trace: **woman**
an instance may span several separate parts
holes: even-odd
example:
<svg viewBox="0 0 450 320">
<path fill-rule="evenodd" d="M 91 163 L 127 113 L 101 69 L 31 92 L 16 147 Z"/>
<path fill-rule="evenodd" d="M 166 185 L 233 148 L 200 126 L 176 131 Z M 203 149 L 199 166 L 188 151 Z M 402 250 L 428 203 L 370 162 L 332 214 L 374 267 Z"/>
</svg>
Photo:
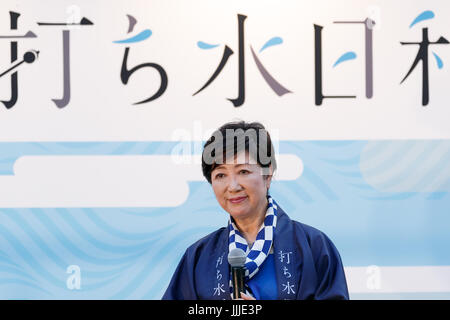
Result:
<svg viewBox="0 0 450 320">
<path fill-rule="evenodd" d="M 243 121 L 228 123 L 219 128 L 205 144 L 202 157 L 203 174 L 212 187 L 217 200 L 221 206 L 230 216 L 228 227 L 223 227 L 199 240 L 187 249 L 179 264 L 162 299 L 231 299 L 232 286 L 229 266 L 227 262 L 228 252 L 235 248 L 241 248 L 246 254 L 245 292 L 240 295 L 244 300 L 265 299 L 348 299 L 348 291 L 342 263 L 338 251 L 328 237 L 317 229 L 290 219 L 287 215 L 269 194 L 270 185 L 276 166 L 275 154 L 269 134 L 261 123 L 247 123 Z"/>
</svg>

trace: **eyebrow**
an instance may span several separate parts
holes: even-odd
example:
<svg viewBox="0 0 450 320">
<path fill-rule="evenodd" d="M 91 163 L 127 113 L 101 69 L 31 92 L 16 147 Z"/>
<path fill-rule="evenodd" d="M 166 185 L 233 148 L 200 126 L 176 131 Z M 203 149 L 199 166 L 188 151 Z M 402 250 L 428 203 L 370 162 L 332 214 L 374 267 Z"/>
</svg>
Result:
<svg viewBox="0 0 450 320">
<path fill-rule="evenodd" d="M 218 169 L 219 169 L 225 165 L 222 164 L 218 166 L 213 169 L 213 170 Z M 237 164 L 236 167 L 242 166 L 245 165 L 249 165 L 246 163 L 244 164 Z"/>
</svg>

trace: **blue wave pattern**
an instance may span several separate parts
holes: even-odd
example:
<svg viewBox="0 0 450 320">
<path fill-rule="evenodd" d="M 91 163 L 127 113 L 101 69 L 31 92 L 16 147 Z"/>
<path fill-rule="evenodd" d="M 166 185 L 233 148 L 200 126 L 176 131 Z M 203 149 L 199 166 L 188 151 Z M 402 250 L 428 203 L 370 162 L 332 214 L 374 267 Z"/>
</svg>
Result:
<svg viewBox="0 0 450 320">
<path fill-rule="evenodd" d="M 449 185 L 450 141 L 284 141 L 280 142 L 280 154 L 294 154 L 303 160 L 304 168 L 302 176 L 295 181 L 276 181 L 276 175 L 270 193 L 292 218 L 323 230 L 336 244 L 346 266 L 399 266 L 450 265 L 448 250 L 450 221 L 448 210 L 450 206 Z M 184 250 L 195 241 L 227 223 L 227 215 L 217 203 L 209 184 L 205 182 L 189 182 L 190 193 L 187 201 L 178 207 L 160 208 L 0 208 L 0 299 L 160 299 Z M 51 143 L 0 143 L 0 175 L 11 175 L 15 160 L 22 155 L 169 155 L 177 142 Z M 78 265 L 81 271 L 81 290 L 68 290 L 66 282 L 69 275 L 66 271 L 69 265 Z M 432 181 L 441 181 L 440 188 L 418 190 L 417 186 L 432 185 Z"/>
</svg>

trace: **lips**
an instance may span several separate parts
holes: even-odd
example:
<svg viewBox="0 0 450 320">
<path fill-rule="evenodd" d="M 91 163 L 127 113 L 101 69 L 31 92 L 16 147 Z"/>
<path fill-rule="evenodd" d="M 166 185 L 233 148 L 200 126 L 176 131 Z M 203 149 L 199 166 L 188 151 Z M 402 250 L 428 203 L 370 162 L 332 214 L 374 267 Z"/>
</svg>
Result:
<svg viewBox="0 0 450 320">
<path fill-rule="evenodd" d="M 246 199 L 247 197 L 245 196 L 243 197 L 230 198 L 229 201 L 234 204 L 240 203 Z"/>
</svg>

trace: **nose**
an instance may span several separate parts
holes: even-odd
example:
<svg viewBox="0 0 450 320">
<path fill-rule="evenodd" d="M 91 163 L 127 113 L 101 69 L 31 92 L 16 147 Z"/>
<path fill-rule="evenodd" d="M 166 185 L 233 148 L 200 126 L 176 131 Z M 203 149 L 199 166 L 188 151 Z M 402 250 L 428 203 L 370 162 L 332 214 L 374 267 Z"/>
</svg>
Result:
<svg viewBox="0 0 450 320">
<path fill-rule="evenodd" d="M 242 190 L 242 187 L 239 182 L 235 175 L 231 175 L 230 178 L 228 186 L 228 190 L 231 192 L 236 192 Z"/>
</svg>

